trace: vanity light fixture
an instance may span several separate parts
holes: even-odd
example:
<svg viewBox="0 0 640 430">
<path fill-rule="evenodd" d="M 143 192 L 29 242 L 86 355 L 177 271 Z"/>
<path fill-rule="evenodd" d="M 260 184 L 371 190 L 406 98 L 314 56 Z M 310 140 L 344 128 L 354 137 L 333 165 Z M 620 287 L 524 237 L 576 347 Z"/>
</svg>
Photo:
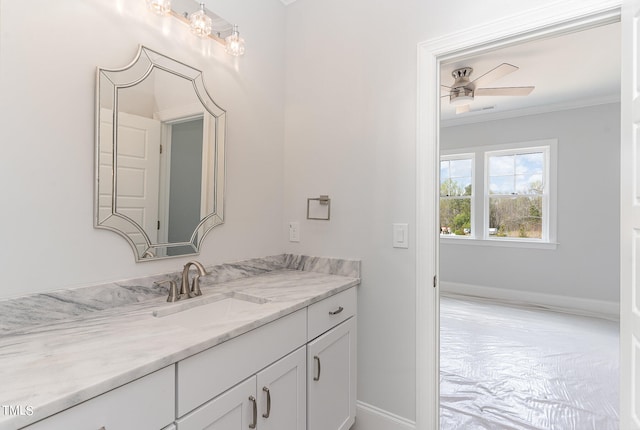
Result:
<svg viewBox="0 0 640 430">
<path fill-rule="evenodd" d="M 198 1 L 199 7 L 195 12 L 188 12 L 193 9 L 195 1 L 191 0 L 173 0 L 173 5 L 171 0 L 145 0 L 149 9 L 158 15 L 167 16 L 172 16 L 186 24 L 190 27 L 191 32 L 202 38 L 210 38 L 225 46 L 225 52 L 233 56 L 240 56 L 244 54 L 245 50 L 245 41 L 239 34 L 237 25 L 233 25 L 217 15 L 206 9 L 205 5 L 202 1 Z"/>
<path fill-rule="evenodd" d="M 148 9 L 159 15 L 168 16 L 171 12 L 171 0 L 146 0 L 146 2 Z"/>
<path fill-rule="evenodd" d="M 198 36 L 204 38 L 209 37 L 212 31 L 212 19 L 208 16 L 206 12 L 204 3 L 200 3 L 200 9 L 197 11 L 189 15 L 189 23 L 191 31 Z"/>
<path fill-rule="evenodd" d="M 245 51 L 245 42 L 243 38 L 239 36 L 238 26 L 234 25 L 233 29 L 232 34 L 225 38 L 225 51 L 229 54 L 233 56 L 242 56 Z"/>
</svg>

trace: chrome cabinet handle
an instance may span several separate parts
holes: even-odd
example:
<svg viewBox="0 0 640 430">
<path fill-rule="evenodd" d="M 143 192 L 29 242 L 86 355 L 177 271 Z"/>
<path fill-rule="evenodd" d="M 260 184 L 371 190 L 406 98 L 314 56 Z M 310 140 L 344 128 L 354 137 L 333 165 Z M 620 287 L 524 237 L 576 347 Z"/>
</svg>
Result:
<svg viewBox="0 0 640 430">
<path fill-rule="evenodd" d="M 336 315 L 342 312 L 345 309 L 341 306 L 334 311 L 330 311 L 329 314 L 330 315 Z"/>
<path fill-rule="evenodd" d="M 262 390 L 266 393 L 267 397 L 267 408 L 266 413 L 263 413 L 262 416 L 264 418 L 269 418 L 270 414 L 271 406 L 271 397 L 269 388 L 265 386 Z"/>
<path fill-rule="evenodd" d="M 250 429 L 255 429 L 257 425 L 257 405 L 256 398 L 253 396 L 249 396 L 249 401 L 253 403 L 253 421 L 249 426 Z"/>
<path fill-rule="evenodd" d="M 320 380 L 321 368 L 321 364 L 320 359 L 318 356 L 314 356 L 314 360 L 316 361 L 317 365 L 317 372 L 316 377 L 315 375 L 313 379 L 314 381 L 318 381 Z"/>
</svg>

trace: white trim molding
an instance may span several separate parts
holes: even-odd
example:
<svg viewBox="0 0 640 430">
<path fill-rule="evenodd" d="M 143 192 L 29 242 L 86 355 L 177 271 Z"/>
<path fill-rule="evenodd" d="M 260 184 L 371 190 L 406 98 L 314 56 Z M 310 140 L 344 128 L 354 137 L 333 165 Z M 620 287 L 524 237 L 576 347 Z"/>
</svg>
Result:
<svg viewBox="0 0 640 430">
<path fill-rule="evenodd" d="M 358 400 L 356 408 L 356 421 L 355 426 L 350 430 L 415 430 L 416 426 L 415 422 L 406 419 L 376 407 L 360 401 Z"/>
<path fill-rule="evenodd" d="M 621 99 L 619 94 L 614 95 L 571 102 L 567 102 L 526 108 L 515 110 L 499 112 L 494 112 L 465 116 L 441 121 L 441 127 L 444 128 L 485 122 L 549 113 L 577 109 L 607 104 L 620 103 Z"/>
<path fill-rule="evenodd" d="M 439 111 L 440 89 L 440 62 L 541 38 L 580 30 L 619 21 L 622 0 L 559 0 L 542 6 L 525 8 L 519 13 L 419 43 L 417 48 L 417 122 L 416 159 L 416 226 L 415 231 L 416 255 L 416 430 L 435 430 L 439 428 L 439 290 L 437 282 L 439 259 L 438 209 L 439 187 L 438 175 L 440 116 Z"/>
<path fill-rule="evenodd" d="M 440 286 L 442 296 L 499 302 L 504 304 L 535 308 L 578 315 L 602 318 L 613 320 L 619 320 L 620 305 L 616 302 L 558 295 L 531 291 L 526 291 L 458 283 L 441 281 Z"/>
</svg>

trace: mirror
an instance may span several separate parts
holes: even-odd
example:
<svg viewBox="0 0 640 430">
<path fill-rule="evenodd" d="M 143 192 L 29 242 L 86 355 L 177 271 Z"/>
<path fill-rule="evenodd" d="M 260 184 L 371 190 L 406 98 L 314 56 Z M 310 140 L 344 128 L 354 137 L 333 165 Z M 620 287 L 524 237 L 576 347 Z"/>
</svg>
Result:
<svg viewBox="0 0 640 430">
<path fill-rule="evenodd" d="M 136 262 L 198 253 L 204 237 L 214 227 L 223 223 L 225 163 L 225 111 L 215 103 L 205 88 L 201 71 L 145 47 L 141 45 L 133 62 L 122 69 L 98 69 L 97 75 L 95 216 L 93 225 L 117 232 L 127 239 L 134 250 Z"/>
</svg>

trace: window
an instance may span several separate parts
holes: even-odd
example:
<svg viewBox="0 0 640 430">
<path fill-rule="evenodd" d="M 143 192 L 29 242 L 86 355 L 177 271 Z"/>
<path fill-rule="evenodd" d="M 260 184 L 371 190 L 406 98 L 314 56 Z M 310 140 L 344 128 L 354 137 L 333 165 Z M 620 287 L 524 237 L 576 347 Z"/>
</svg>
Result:
<svg viewBox="0 0 640 430">
<path fill-rule="evenodd" d="M 485 208 L 488 212 L 485 224 L 488 224 L 488 232 L 489 236 L 512 238 L 546 239 L 548 187 L 547 171 L 548 147 L 539 147 L 513 150 L 486 152 L 486 177 Z"/>
<path fill-rule="evenodd" d="M 441 234 L 461 236 L 470 236 L 472 231 L 472 220 L 473 172 L 474 154 L 462 154 L 456 156 L 442 157 L 440 164 L 440 224 Z"/>
<path fill-rule="evenodd" d="M 557 140 L 540 141 L 444 152 L 440 160 L 440 219 L 441 237 L 474 239 L 485 244 L 502 244 L 506 246 L 519 244 L 542 244 L 555 242 L 555 162 L 557 147 Z"/>
</svg>

